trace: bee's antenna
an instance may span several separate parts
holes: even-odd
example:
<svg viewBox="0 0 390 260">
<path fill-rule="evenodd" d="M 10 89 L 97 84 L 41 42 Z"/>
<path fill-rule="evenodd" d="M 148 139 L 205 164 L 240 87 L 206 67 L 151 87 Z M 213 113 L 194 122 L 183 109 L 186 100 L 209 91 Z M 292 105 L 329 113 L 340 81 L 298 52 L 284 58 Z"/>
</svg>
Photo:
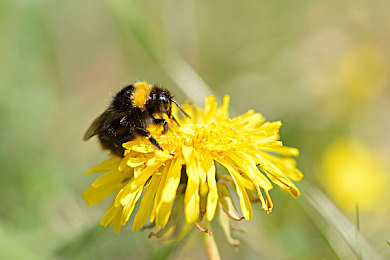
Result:
<svg viewBox="0 0 390 260">
<path fill-rule="evenodd" d="M 175 105 L 176 103 L 176 105 L 183 113 L 186 117 L 191 118 L 189 114 L 185 112 L 183 108 L 174 100 L 171 99 L 171 100 Z"/>
</svg>

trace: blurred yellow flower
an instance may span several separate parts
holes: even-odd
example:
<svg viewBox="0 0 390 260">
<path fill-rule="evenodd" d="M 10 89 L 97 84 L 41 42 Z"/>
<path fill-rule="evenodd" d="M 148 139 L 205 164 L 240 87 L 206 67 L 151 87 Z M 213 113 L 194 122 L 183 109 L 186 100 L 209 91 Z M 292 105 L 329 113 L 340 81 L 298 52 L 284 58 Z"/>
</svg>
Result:
<svg viewBox="0 0 390 260">
<path fill-rule="evenodd" d="M 123 145 L 126 149 L 124 158 L 113 157 L 87 172 L 106 172 L 93 183 L 83 194 L 88 204 L 92 205 L 99 202 L 110 194 L 115 192 L 115 199 L 100 222 L 104 227 L 112 223 L 116 232 L 128 222 L 137 202 L 143 193 L 132 229 L 135 231 L 144 226 L 149 217 L 152 225 L 162 228 L 166 227 L 171 215 L 172 205 L 181 200 L 182 209 L 187 223 L 196 222 L 204 218 L 210 222 L 214 217 L 216 210 L 221 210 L 233 219 L 238 220 L 243 219 L 248 220 L 252 218 L 251 202 L 260 201 L 263 209 L 270 212 L 273 207 L 269 192 L 273 187 L 272 182 L 281 188 L 287 190 L 294 197 L 299 196 L 299 191 L 292 181 L 299 181 L 303 174 L 297 169 L 295 160 L 290 157 L 299 155 L 297 149 L 283 146 L 279 136 L 280 121 L 267 123 L 262 115 L 251 110 L 240 116 L 231 119 L 228 114 L 229 96 L 224 96 L 222 107 L 219 107 L 213 96 L 208 96 L 204 110 L 194 105 L 185 104 L 183 108 L 192 118 L 178 119 L 180 126 L 172 123 L 168 132 L 163 134 L 159 127 L 153 126 L 148 129 L 163 147 L 163 151 L 156 150 L 146 138 L 138 138 Z M 228 188 L 235 189 L 239 199 L 242 217 L 237 212 Z M 172 112 L 177 119 L 177 109 Z M 220 170 L 224 167 L 228 172 Z"/>
<path fill-rule="evenodd" d="M 323 154 L 323 168 L 325 172 L 325 182 L 327 191 L 337 204 L 343 208 L 349 210 L 353 210 L 358 202 L 359 208 L 367 210 L 374 209 L 381 204 L 381 199 L 385 197 L 386 190 L 389 183 L 385 168 L 375 156 L 368 151 L 366 147 L 356 140 L 346 139 L 340 139 L 330 144 Z"/>
</svg>

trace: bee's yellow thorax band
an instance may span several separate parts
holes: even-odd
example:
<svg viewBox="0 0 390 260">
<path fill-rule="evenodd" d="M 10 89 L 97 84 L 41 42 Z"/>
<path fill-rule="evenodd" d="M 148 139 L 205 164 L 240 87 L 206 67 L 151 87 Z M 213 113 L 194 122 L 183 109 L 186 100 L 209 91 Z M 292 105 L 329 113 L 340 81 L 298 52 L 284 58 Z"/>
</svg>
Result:
<svg viewBox="0 0 390 260">
<path fill-rule="evenodd" d="M 141 108 L 143 108 L 148 99 L 149 96 L 152 89 L 152 86 L 148 83 L 144 81 L 140 82 L 138 82 L 133 84 L 134 88 L 134 91 L 131 97 L 133 105 L 133 106 Z"/>
</svg>

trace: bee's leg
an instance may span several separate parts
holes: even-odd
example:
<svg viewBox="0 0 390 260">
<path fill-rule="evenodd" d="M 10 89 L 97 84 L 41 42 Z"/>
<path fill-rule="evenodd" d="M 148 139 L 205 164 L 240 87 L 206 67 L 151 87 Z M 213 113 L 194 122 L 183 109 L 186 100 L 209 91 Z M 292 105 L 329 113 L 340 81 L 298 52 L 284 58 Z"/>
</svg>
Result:
<svg viewBox="0 0 390 260">
<path fill-rule="evenodd" d="M 179 123 L 173 115 L 171 115 L 171 118 L 177 125 L 178 126 L 180 127 L 180 124 Z"/>
<path fill-rule="evenodd" d="M 147 130 L 142 128 L 136 127 L 133 129 L 140 135 L 146 137 L 148 137 L 150 142 L 158 149 L 160 150 L 164 150 L 163 149 L 161 146 L 153 136 L 151 136 L 150 132 Z"/>
<path fill-rule="evenodd" d="M 164 129 L 162 133 L 166 133 L 168 131 L 169 127 L 169 126 L 168 122 L 164 119 L 157 119 L 155 118 L 153 119 L 155 124 L 164 124 Z"/>
</svg>

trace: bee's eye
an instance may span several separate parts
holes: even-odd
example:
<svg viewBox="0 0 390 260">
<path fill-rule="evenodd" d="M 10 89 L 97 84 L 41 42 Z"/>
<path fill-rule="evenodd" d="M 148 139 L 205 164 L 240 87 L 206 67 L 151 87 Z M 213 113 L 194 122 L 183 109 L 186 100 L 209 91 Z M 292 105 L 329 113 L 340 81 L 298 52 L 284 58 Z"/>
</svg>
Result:
<svg viewBox="0 0 390 260">
<path fill-rule="evenodd" d="M 163 95 L 163 96 L 160 97 L 160 101 L 163 103 L 168 103 L 169 102 L 167 97 Z"/>
</svg>

